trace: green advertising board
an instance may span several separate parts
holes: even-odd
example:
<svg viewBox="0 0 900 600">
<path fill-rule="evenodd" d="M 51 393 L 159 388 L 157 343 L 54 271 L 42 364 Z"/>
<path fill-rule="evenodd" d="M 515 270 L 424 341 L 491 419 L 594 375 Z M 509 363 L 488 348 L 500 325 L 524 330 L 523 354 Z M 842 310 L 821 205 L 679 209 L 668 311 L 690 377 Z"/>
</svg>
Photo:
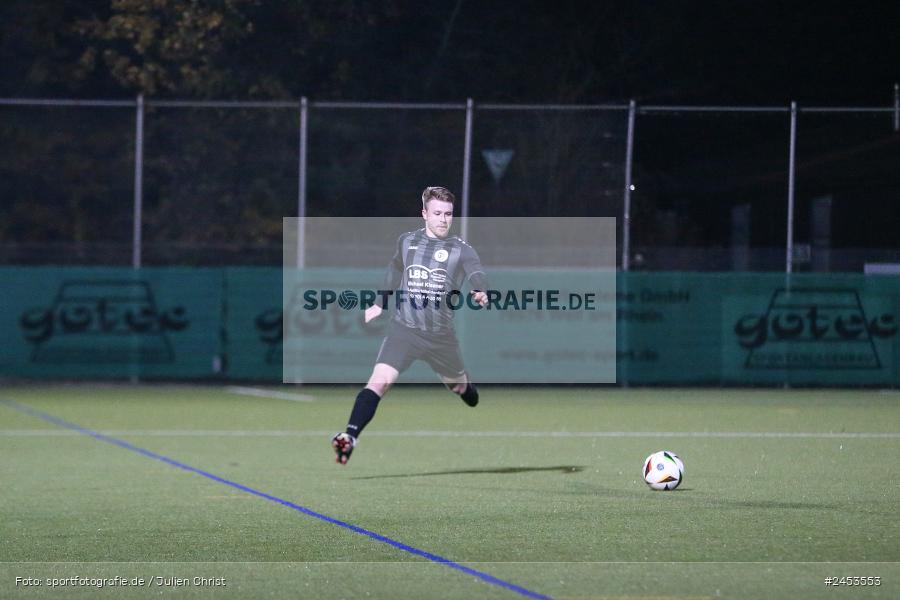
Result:
<svg viewBox="0 0 900 600">
<path fill-rule="evenodd" d="M 282 370 L 285 382 L 306 383 L 346 383 L 360 386 L 368 380 L 387 329 L 387 318 L 382 318 L 364 325 L 364 308 L 358 299 L 362 290 L 377 290 L 383 286 L 384 269 L 313 268 L 300 271 L 285 270 L 279 274 L 285 310 Z M 423 363 L 417 362 L 403 376 L 404 383 L 433 383 L 439 380 Z M 336 296 L 346 291 L 358 295 L 355 303 L 340 305 Z M 326 302 L 323 294 L 331 292 L 333 296 L 330 302 Z"/>
<path fill-rule="evenodd" d="M 282 315 L 281 268 L 225 268 L 224 273 L 225 332 L 226 374 L 233 379 L 282 381 Z"/>
<path fill-rule="evenodd" d="M 815 385 L 896 385 L 900 382 L 898 326 L 900 311 L 900 277 L 845 274 L 799 274 L 791 275 L 762 273 L 633 273 L 619 278 L 619 380 L 638 384 Z"/>
<path fill-rule="evenodd" d="M 481 383 L 615 383 L 615 273 L 611 271 L 517 270 L 491 270 L 491 281 L 497 297 L 487 309 L 476 304 L 466 291 L 445 296 L 430 296 L 422 311 L 412 311 L 422 327 L 428 327 L 435 301 L 443 304 L 444 314 L 451 314 L 467 372 Z M 363 325 L 363 296 L 368 293 L 374 300 L 384 277 L 383 270 L 364 270 L 318 268 L 284 272 L 285 338 L 283 348 L 285 382 L 360 384 L 368 379 L 389 323 L 385 316 L 368 325 Z M 439 380 L 436 374 L 420 360 L 404 373 L 402 383 L 431 383 Z M 391 295 L 383 298 L 391 311 L 400 303 L 424 302 L 424 297 Z M 455 354 L 454 346 L 433 352 Z M 414 274 L 421 278 L 433 276 L 420 269 Z"/>
<path fill-rule="evenodd" d="M 222 272 L 215 269 L 169 269 L 49 268 L 0 268 L 0 335 L 4 341 L 0 348 L 0 376 L 11 377 L 80 379 L 131 378 L 207 378 L 220 376 L 222 347 Z"/>
<path fill-rule="evenodd" d="M 854 385 L 895 386 L 900 384 L 900 277 L 835 274 L 701 273 L 635 273 L 617 275 L 615 321 L 609 311 L 569 316 L 566 322 L 547 320 L 538 313 L 460 313 L 457 327 L 467 365 L 477 378 L 503 372 L 502 382 L 585 382 L 585 368 L 606 369 L 614 354 L 616 381 L 636 385 Z M 0 377 L 63 379 L 165 378 L 282 381 L 285 327 L 301 335 L 300 361 L 310 381 L 365 382 L 384 334 L 384 324 L 364 328 L 358 307 L 299 312 L 293 307 L 284 318 L 281 268 L 188 269 L 184 268 L 7 268 L 0 268 Z M 379 270 L 336 269 L 309 273 L 305 283 L 337 290 L 376 286 L 383 275 Z M 521 272 L 497 271 L 491 277 L 497 287 L 524 287 Z M 403 377 L 405 381 L 437 381 L 426 365 L 419 364 Z M 602 341 L 617 340 L 614 352 L 584 341 L 585 331 Z M 567 274 L 556 272 L 545 283 L 560 277 L 562 288 Z"/>
</svg>

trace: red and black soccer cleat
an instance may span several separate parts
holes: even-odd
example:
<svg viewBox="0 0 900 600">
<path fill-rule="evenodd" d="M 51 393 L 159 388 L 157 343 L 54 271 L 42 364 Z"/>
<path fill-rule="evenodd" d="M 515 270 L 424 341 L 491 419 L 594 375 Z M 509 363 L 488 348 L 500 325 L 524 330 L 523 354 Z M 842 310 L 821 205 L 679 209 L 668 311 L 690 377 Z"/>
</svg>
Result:
<svg viewBox="0 0 900 600">
<path fill-rule="evenodd" d="M 334 435 L 332 439 L 332 446 L 336 453 L 336 462 L 343 465 L 347 463 L 356 445 L 356 438 L 345 432 L 341 432 Z"/>
</svg>

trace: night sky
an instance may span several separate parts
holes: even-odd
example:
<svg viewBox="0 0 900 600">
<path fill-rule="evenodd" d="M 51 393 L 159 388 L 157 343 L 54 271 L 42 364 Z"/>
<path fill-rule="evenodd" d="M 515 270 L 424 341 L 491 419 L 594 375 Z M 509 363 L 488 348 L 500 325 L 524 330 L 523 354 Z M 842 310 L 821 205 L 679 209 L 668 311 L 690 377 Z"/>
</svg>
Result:
<svg viewBox="0 0 900 600">
<path fill-rule="evenodd" d="M 764 1 L 692 2 L 652 1 L 609 2 L 545 1 L 489 2 L 460 1 L 416 3 L 417 9 L 388 23 L 372 40 L 372 56 L 379 61 L 378 78 L 391 84 L 384 92 L 392 99 L 410 100 L 473 97 L 477 99 L 532 102 L 600 102 L 633 98 L 645 103 L 784 104 L 792 100 L 809 105 L 865 104 L 886 105 L 892 102 L 893 84 L 900 79 L 900 2 L 768 2 Z"/>
</svg>

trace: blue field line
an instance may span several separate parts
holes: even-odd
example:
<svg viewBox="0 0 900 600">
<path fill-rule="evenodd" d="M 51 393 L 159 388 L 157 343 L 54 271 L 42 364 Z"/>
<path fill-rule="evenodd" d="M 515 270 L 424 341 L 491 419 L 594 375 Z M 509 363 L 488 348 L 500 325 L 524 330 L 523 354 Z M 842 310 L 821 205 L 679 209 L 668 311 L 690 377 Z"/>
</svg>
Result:
<svg viewBox="0 0 900 600">
<path fill-rule="evenodd" d="M 526 597 L 541 600 L 552 600 L 551 597 L 535 592 L 480 571 L 470 568 L 446 558 L 411 546 L 358 526 L 328 516 L 281 498 L 265 493 L 180 462 L 174 459 L 134 445 L 130 443 L 80 426 L 26 405 L 7 399 L 0 399 L 0 403 L 14 410 L 43 420 L 63 428 L 75 431 L 93 438 L 145 456 L 267 500 L 320 520 L 349 530 L 386 544 L 403 551 L 449 567 L 477 578 L 487 583 L 501 587 Z"/>
</svg>

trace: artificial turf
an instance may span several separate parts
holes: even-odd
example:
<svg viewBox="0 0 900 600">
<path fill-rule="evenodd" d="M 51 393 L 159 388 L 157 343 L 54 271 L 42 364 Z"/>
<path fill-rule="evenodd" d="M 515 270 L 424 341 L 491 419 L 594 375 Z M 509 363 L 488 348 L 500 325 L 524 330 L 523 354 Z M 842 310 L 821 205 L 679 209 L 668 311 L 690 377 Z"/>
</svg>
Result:
<svg viewBox="0 0 900 600">
<path fill-rule="evenodd" d="M 900 455 L 900 394 L 870 390 L 744 390 L 541 388 L 487 388 L 473 410 L 440 387 L 398 386 L 384 401 L 346 468 L 336 465 L 327 439 L 345 424 L 356 391 L 345 387 L 280 388 L 313 397 L 310 402 L 240 396 L 221 386 L 93 385 L 5 387 L 0 397 L 110 437 L 107 441 L 44 420 L 10 403 L 0 405 L 0 596 L 188 596 L 351 598 L 515 598 L 530 593 L 557 598 L 661 597 L 695 598 L 900 597 L 900 478 L 894 465 Z M 687 464 L 684 484 L 674 492 L 651 492 L 639 477 L 643 458 L 660 448 L 677 452 Z M 145 587 L 49 587 L 48 578 L 117 576 L 150 580 Z M 336 519 L 487 575 L 484 579 L 327 521 Z M 880 577 L 881 586 L 824 586 L 829 577 Z M 226 585 L 194 585 L 193 577 L 224 578 Z M 16 577 L 38 577 L 43 586 L 16 586 Z M 163 456 L 220 480 L 164 462 Z M 176 588 L 173 577 L 189 581 Z"/>
</svg>

